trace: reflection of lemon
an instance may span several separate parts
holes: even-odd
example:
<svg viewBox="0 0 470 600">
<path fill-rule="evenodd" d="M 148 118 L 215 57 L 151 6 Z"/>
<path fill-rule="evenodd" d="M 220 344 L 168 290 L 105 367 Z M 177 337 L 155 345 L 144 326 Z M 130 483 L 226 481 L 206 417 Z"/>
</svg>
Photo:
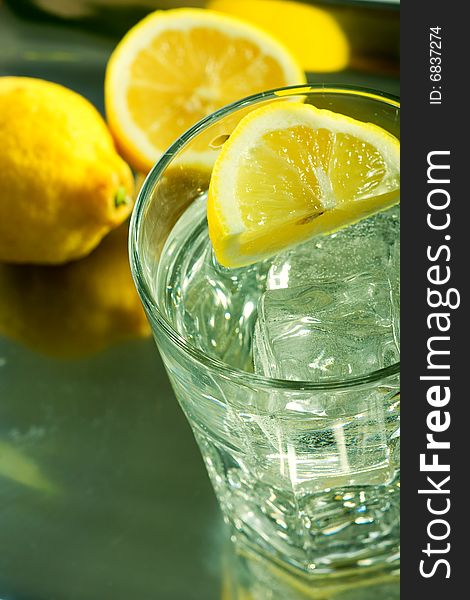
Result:
<svg viewBox="0 0 470 600">
<path fill-rule="evenodd" d="M 11 262 L 46 263 L 60 263 L 86 255 L 95 247 L 106 233 L 125 219 L 132 209 L 133 179 L 129 167 L 116 153 L 111 136 L 102 118 L 89 102 L 74 92 L 54 83 L 25 77 L 0 77 L 0 260 Z"/>
<path fill-rule="evenodd" d="M 127 223 L 106 237 L 97 249 L 86 258 L 63 266 L 34 266 L 0 265 L 0 332 L 32 348 L 50 355 L 69 357 L 84 355 L 97 351 L 113 343 L 126 339 L 147 336 L 150 332 L 141 304 L 131 278 L 127 250 Z"/>
<path fill-rule="evenodd" d="M 254 93 L 285 85 L 304 83 L 305 75 L 295 60 L 284 46 L 262 30 L 231 17 L 206 10 L 190 9 L 177 9 L 155 12 L 136 25 L 123 39 L 113 53 L 106 71 L 105 96 L 108 121 L 122 154 L 136 170 L 147 172 L 172 142 L 181 134 L 200 119 L 226 104 Z M 194 164 L 203 162 L 204 149 L 197 149 Z M 206 149 L 211 157 L 215 154 Z"/>
<path fill-rule="evenodd" d="M 236 545 L 230 550 L 223 566 L 221 600 L 258 600 L 266 596 L 271 597 L 268 590 L 275 590 L 275 597 L 299 600 L 342 600 L 350 597 L 359 598 L 363 596 L 370 598 L 396 598 L 399 591 L 399 574 L 390 564 L 382 570 L 366 567 L 346 569 L 336 574 L 326 575 L 306 575 L 294 569 L 280 567 L 276 563 Z"/>
<path fill-rule="evenodd" d="M 20 484 L 44 493 L 56 493 L 60 490 L 50 479 L 46 477 L 38 465 L 18 448 L 8 442 L 0 440 L 0 478 L 3 477 Z"/>
<path fill-rule="evenodd" d="M 346 36 L 334 18 L 325 10 L 294 1 L 282 0 L 211 0 L 208 4 L 209 8 L 242 18 L 264 29 L 283 42 L 296 58 L 305 71 L 326 72 L 341 70 L 347 66 L 349 58 L 349 46 Z"/>
<path fill-rule="evenodd" d="M 170 232 L 180 217 L 191 203 L 208 189 L 210 177 L 210 172 L 185 167 L 181 165 L 177 165 L 166 170 L 153 192 L 153 201 L 148 209 L 147 219 L 149 223 L 153 223 L 154 229 L 152 235 L 154 242 L 150 251 L 155 253 L 158 260 Z"/>
<path fill-rule="evenodd" d="M 318 234 L 331 232 L 399 202 L 399 142 L 395 137 L 375 125 L 358 121 L 342 115 L 297 102 L 278 102 L 256 110 L 244 117 L 223 147 L 213 169 L 208 198 L 208 213 L 209 233 L 218 260 L 225 266 L 234 267 L 246 265 Z"/>
</svg>

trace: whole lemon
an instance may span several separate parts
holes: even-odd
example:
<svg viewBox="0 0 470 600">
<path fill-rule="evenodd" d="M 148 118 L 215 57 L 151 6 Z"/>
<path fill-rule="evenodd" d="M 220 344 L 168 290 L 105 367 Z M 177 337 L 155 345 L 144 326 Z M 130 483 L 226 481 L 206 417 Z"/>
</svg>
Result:
<svg viewBox="0 0 470 600">
<path fill-rule="evenodd" d="M 82 96 L 60 85 L 39 79 L 23 77 L 0 77 L 0 261 L 23 263 L 61 263 L 87 255 L 110 230 L 125 220 L 132 208 L 134 181 L 130 168 L 117 154 L 110 134 L 104 121 L 96 109 Z"/>
</svg>

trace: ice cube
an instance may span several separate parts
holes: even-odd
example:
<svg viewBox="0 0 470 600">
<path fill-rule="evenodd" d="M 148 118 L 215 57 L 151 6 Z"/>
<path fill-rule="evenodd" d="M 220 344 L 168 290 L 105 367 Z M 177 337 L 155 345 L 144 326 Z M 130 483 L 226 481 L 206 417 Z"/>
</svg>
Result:
<svg viewBox="0 0 470 600">
<path fill-rule="evenodd" d="M 392 323 L 391 284 L 383 274 L 375 273 L 358 275 L 340 282 L 325 282 L 307 286 L 265 291 L 259 302 L 253 344 L 254 369 L 259 374 L 280 379 L 319 382 L 362 375 L 394 363 L 399 359 Z M 295 489 L 311 492 L 332 487 L 381 484 L 391 481 L 395 471 L 391 460 L 387 426 L 388 405 L 397 391 L 384 384 L 367 388 L 332 390 L 277 392 L 285 401 L 292 393 L 292 401 L 285 406 L 300 418 L 282 423 L 276 436 L 267 436 L 287 463 L 285 468 Z"/>
<path fill-rule="evenodd" d="M 390 259 L 394 244 L 399 236 L 399 207 L 394 207 L 386 211 L 379 213 L 328 236 L 320 236 L 278 255 L 273 261 L 268 276 L 267 289 L 275 289 L 306 285 L 322 281 L 337 281 L 366 272 L 387 271 L 390 267 Z"/>
<path fill-rule="evenodd" d="M 394 336 L 390 282 L 377 274 L 361 274 L 343 281 L 318 283 L 306 286 L 266 291 L 261 297 L 258 307 L 258 319 L 255 329 L 253 346 L 254 371 L 264 375 L 280 379 L 318 381 L 363 375 L 392 364 L 398 360 L 399 355 Z"/>
</svg>

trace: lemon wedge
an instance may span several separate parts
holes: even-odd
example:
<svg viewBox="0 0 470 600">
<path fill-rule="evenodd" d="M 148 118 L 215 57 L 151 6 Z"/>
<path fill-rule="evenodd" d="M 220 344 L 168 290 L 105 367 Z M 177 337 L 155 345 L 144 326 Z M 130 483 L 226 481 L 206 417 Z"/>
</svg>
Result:
<svg viewBox="0 0 470 600">
<path fill-rule="evenodd" d="M 229 103 L 255 93 L 282 86 L 300 84 L 306 81 L 304 72 L 288 49 L 275 39 L 257 27 L 233 17 L 202 9 L 173 9 L 153 12 L 131 29 L 116 47 L 107 65 L 105 83 L 105 103 L 108 122 L 120 152 L 137 171 L 147 173 L 173 141 L 197 121 Z M 193 149 L 193 165 L 213 163 L 214 151 L 209 148 L 209 142 Z"/>
<path fill-rule="evenodd" d="M 208 193 L 208 213 L 209 235 L 219 262 L 226 267 L 238 267 L 253 263 L 318 234 L 330 233 L 399 202 L 399 142 L 393 135 L 373 124 L 358 121 L 343 115 L 298 102 L 276 102 L 255 110 L 243 118 L 225 143 L 214 165 Z"/>
</svg>

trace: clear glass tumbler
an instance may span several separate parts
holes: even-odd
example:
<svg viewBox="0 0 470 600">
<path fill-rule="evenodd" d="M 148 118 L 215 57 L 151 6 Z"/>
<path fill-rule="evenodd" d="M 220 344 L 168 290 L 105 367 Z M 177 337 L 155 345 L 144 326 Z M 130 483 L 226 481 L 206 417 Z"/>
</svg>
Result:
<svg viewBox="0 0 470 600">
<path fill-rule="evenodd" d="M 267 102 L 286 102 L 297 99 L 379 125 L 399 138 L 399 104 L 396 98 L 365 89 L 304 86 L 267 92 L 237 102 L 204 119 L 178 139 L 151 171 L 140 193 L 131 223 L 130 248 L 132 272 L 156 340 L 177 398 L 194 432 L 225 518 L 239 544 L 301 575 L 314 577 L 380 569 L 397 569 L 399 557 L 399 363 L 356 377 L 319 383 L 270 379 L 254 373 L 240 359 L 251 340 L 230 341 L 222 323 L 224 316 L 217 311 L 198 322 L 205 336 L 213 336 L 214 352 L 202 349 L 197 334 L 185 336 L 175 304 L 180 296 L 171 282 L 171 272 L 181 270 L 192 243 L 189 210 L 194 203 L 204 204 L 212 163 L 241 116 Z M 213 292 L 220 274 L 222 287 L 242 283 L 250 279 L 250 270 L 234 273 L 216 269 L 206 277 L 210 285 L 193 295 L 192 302 L 202 302 L 207 291 Z M 238 318 L 250 318 L 256 312 L 252 304 L 244 307 Z M 216 352 L 223 345 L 224 353 Z"/>
</svg>

